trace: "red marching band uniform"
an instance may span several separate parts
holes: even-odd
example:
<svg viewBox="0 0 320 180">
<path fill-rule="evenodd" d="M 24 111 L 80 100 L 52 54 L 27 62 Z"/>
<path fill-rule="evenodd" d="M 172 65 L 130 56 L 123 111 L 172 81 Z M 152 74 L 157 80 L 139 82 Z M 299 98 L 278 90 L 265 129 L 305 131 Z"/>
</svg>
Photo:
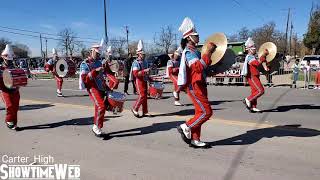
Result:
<svg viewBox="0 0 320 180">
<path fill-rule="evenodd" d="M 183 34 L 183 38 L 188 41 L 187 47 L 183 50 L 181 61 L 178 78 L 178 85 L 187 87 L 187 93 L 192 101 L 195 108 L 195 113 L 194 117 L 190 119 L 185 123 L 177 127 L 180 134 L 183 140 L 192 147 L 197 148 L 205 148 L 209 147 L 207 143 L 200 141 L 201 132 L 201 128 L 202 124 L 208 120 L 213 114 L 211 106 L 209 102 L 208 97 L 206 83 L 206 76 L 205 71 L 208 66 L 211 65 L 211 60 L 210 58 L 213 50 L 211 50 L 201 56 L 200 52 L 196 49 L 195 45 L 199 42 L 199 37 L 196 31 L 192 21 L 187 16 L 183 22 L 179 29 Z M 207 49 L 212 49 L 215 45 L 211 44 L 211 48 Z"/>
<path fill-rule="evenodd" d="M 111 90 L 116 89 L 118 89 L 119 81 L 115 76 L 115 72 L 112 72 L 108 63 L 108 61 L 112 54 L 111 50 L 111 46 L 109 46 L 106 51 L 107 55 L 106 59 L 103 63 L 105 67 L 106 72 L 109 83 L 109 87 Z M 104 40 L 101 41 L 103 42 L 99 45 L 102 46 L 104 45 Z"/>
<path fill-rule="evenodd" d="M 130 80 L 136 79 L 135 80 L 135 84 L 138 94 L 138 98 L 135 103 L 131 110 L 135 117 L 149 117 L 153 116 L 148 112 L 148 107 L 147 100 L 148 96 L 147 91 L 148 91 L 149 71 L 148 64 L 146 60 L 143 58 L 145 58 L 145 54 L 143 50 L 143 44 L 141 40 L 140 40 L 138 44 L 137 53 L 138 57 L 133 63 L 131 69 L 130 76 Z M 139 109 L 142 104 L 142 116 L 139 115 Z"/>
<path fill-rule="evenodd" d="M 82 84 L 83 82 L 82 89 L 84 86 L 87 90 L 91 100 L 94 104 L 95 109 L 94 120 L 94 124 L 92 130 L 96 136 L 100 137 L 103 133 L 101 129 L 103 128 L 104 117 L 106 109 L 105 100 L 106 93 L 111 90 L 106 83 L 105 79 L 111 71 L 107 64 L 103 65 L 100 59 L 100 55 L 101 53 L 99 44 L 91 48 L 91 56 L 86 60 L 81 63 L 80 68 L 80 80 Z"/>
<path fill-rule="evenodd" d="M 263 86 L 260 80 L 260 73 L 258 69 L 258 68 L 262 63 L 266 63 L 266 56 L 268 52 L 269 51 L 265 50 L 264 55 L 257 59 L 255 56 L 256 52 L 256 49 L 253 41 L 250 37 L 246 42 L 245 44 L 247 51 L 248 49 L 248 54 L 246 57 L 244 65 L 241 74 L 246 77 L 246 79 L 250 86 L 251 90 L 251 95 L 246 98 L 243 101 L 249 111 L 253 113 L 257 112 L 261 112 L 257 107 L 257 99 L 263 95 L 265 91 Z M 268 71 L 268 69 L 265 70 Z"/>
<path fill-rule="evenodd" d="M 173 95 L 175 100 L 174 105 L 179 106 L 183 105 L 179 102 L 180 98 L 179 96 L 180 90 L 180 88 L 177 83 L 178 81 L 179 68 L 180 64 L 180 60 L 179 59 L 181 55 L 180 48 L 174 52 L 173 57 L 172 59 L 168 60 L 167 65 L 167 78 L 168 76 L 171 80 L 174 86 L 174 88 Z"/>
<path fill-rule="evenodd" d="M 18 130 L 17 123 L 18 118 L 17 115 L 19 109 L 19 105 L 20 97 L 19 88 L 15 88 L 9 89 L 5 86 L 3 81 L 2 74 L 5 69 L 13 69 L 15 68 L 13 64 L 13 58 L 14 54 L 12 49 L 10 45 L 6 45 L 6 47 L 2 53 L 1 56 L 2 57 L 4 61 L 1 65 L 0 67 L 1 75 L 0 81 L 1 97 L 5 105 L 6 109 L 6 116 L 5 120 L 8 128 L 12 129 L 13 130 Z"/>
<path fill-rule="evenodd" d="M 56 72 L 55 67 L 54 67 L 56 62 L 57 62 L 59 58 L 57 52 L 55 48 L 53 48 L 52 52 L 53 56 L 52 59 L 48 60 L 48 61 L 45 65 L 45 69 L 48 73 L 50 70 L 53 74 L 55 78 L 57 86 L 57 95 L 58 97 L 62 97 L 63 96 L 62 93 L 63 78 L 58 76 L 58 74 Z"/>
</svg>

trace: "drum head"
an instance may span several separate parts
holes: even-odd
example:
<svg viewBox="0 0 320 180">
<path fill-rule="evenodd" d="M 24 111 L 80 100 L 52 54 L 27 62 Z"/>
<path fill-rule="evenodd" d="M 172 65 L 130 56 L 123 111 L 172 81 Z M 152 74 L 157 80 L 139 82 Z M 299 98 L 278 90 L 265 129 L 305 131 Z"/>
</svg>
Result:
<svg viewBox="0 0 320 180">
<path fill-rule="evenodd" d="M 123 101 L 121 102 L 126 101 L 126 95 L 120 92 L 112 91 L 114 92 L 112 92 L 108 94 L 108 98 L 118 101 Z"/>
<path fill-rule="evenodd" d="M 65 77 L 68 73 L 69 66 L 66 60 L 62 59 L 61 59 L 59 60 L 58 60 L 55 66 L 56 73 L 57 73 L 59 77 Z"/>
<path fill-rule="evenodd" d="M 13 88 L 13 79 L 11 74 L 9 70 L 7 69 L 3 71 L 3 81 L 5 86 L 10 89 L 11 88 Z"/>
<path fill-rule="evenodd" d="M 153 87 L 157 89 L 164 89 L 164 84 L 160 82 L 154 82 L 150 85 Z"/>
<path fill-rule="evenodd" d="M 118 62 L 116 61 L 113 62 L 112 61 L 110 65 L 109 65 L 112 72 L 118 72 L 120 68 L 120 66 Z"/>
</svg>

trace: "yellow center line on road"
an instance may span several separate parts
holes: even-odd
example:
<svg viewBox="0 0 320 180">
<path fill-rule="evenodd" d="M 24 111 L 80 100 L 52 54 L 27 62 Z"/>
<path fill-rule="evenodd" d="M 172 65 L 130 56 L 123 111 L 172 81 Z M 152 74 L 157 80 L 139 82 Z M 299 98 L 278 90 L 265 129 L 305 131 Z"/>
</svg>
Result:
<svg viewBox="0 0 320 180">
<path fill-rule="evenodd" d="M 262 124 L 264 123 L 258 124 L 258 123 L 242 121 L 230 120 L 215 118 L 209 118 L 211 119 L 207 122 L 216 123 L 218 123 L 228 125 L 241 126 L 245 127 L 264 128 L 268 128 L 273 127 L 276 125 L 268 124 Z M 27 104 L 51 104 L 58 107 L 76 108 L 85 109 L 94 109 L 93 105 L 88 106 L 88 105 L 71 104 L 65 103 L 56 103 L 52 102 L 35 100 L 25 99 L 21 99 L 21 102 Z M 186 116 L 174 115 L 169 117 L 174 117 L 178 119 L 187 120 L 193 117 L 194 116 Z M 166 115 L 162 113 L 156 112 L 150 112 L 155 115 L 163 114 L 163 117 L 167 116 Z M 131 111 L 127 109 L 122 110 L 127 113 L 131 113 Z"/>
</svg>

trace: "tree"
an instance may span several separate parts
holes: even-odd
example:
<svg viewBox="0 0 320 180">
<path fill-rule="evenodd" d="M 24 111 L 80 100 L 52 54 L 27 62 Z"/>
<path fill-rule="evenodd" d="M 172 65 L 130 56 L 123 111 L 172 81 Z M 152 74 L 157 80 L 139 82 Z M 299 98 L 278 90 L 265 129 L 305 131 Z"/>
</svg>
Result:
<svg viewBox="0 0 320 180">
<path fill-rule="evenodd" d="M 5 48 L 6 44 L 11 44 L 11 41 L 7 40 L 9 39 L 1 38 L 0 41 L 0 54 Z"/>
<path fill-rule="evenodd" d="M 137 46 L 138 45 L 138 41 L 131 41 L 133 42 L 129 42 L 129 52 L 133 54 L 137 53 L 136 52 Z"/>
<path fill-rule="evenodd" d="M 260 47 L 263 43 L 268 42 L 274 42 L 276 45 L 279 53 L 280 52 L 285 52 L 286 46 L 285 34 L 276 29 L 276 26 L 274 22 L 270 22 L 270 23 L 265 24 L 261 27 L 255 28 L 257 29 L 252 30 L 251 34 L 253 39 L 254 40 L 257 47 Z"/>
<path fill-rule="evenodd" d="M 58 46 L 62 53 L 64 53 L 67 57 L 68 55 L 72 56 L 76 53 L 82 51 L 80 50 L 84 47 L 82 43 L 77 39 L 76 34 L 76 33 L 71 30 L 73 29 L 67 28 L 66 28 L 62 30 L 58 33 L 59 38 L 60 36 L 61 38 L 58 43 Z"/>
<path fill-rule="evenodd" d="M 235 42 L 240 41 L 238 39 L 238 35 L 237 34 L 233 34 L 229 36 L 228 37 L 228 42 Z"/>
<path fill-rule="evenodd" d="M 306 47 L 310 49 L 312 49 L 312 53 L 320 53 L 320 10 L 318 7 L 317 9 L 312 12 L 311 11 L 311 16 L 309 21 L 308 30 L 304 37 L 303 41 Z"/>
<path fill-rule="evenodd" d="M 6 45 L 8 44 L 12 45 L 13 50 L 16 58 L 25 58 L 29 57 L 28 55 L 30 54 L 30 50 L 28 46 L 24 44 L 19 43 L 11 44 L 13 43 L 9 40 L 4 38 L 1 38 L 0 41 L 0 53 L 4 50 Z"/>
<path fill-rule="evenodd" d="M 171 26 L 167 26 L 165 27 L 161 27 L 161 32 L 154 35 L 154 43 L 158 46 L 163 49 L 164 52 L 168 54 L 170 49 L 174 42 L 175 34 L 173 32 L 173 27 Z M 156 35 L 159 34 L 158 36 Z"/>
<path fill-rule="evenodd" d="M 17 58 L 26 58 L 30 56 L 28 56 L 30 52 L 30 51 L 29 47 L 26 45 L 18 43 L 17 43 L 13 45 L 13 49 L 14 53 Z"/>
<path fill-rule="evenodd" d="M 241 41 L 245 41 L 250 37 L 251 37 L 252 34 L 248 28 L 244 27 L 243 28 L 242 27 L 238 33 L 238 40 Z"/>
<path fill-rule="evenodd" d="M 124 50 L 126 43 L 126 39 L 123 37 L 113 37 L 115 38 L 111 38 L 110 41 L 110 42 L 113 52 L 115 52 L 119 57 L 123 57 L 125 53 L 125 50 Z"/>
</svg>

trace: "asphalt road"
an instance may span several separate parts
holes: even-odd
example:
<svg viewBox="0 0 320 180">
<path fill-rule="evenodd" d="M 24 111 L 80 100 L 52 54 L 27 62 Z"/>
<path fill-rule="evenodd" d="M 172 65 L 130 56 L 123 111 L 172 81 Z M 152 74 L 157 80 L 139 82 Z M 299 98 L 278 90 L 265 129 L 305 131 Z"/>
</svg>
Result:
<svg viewBox="0 0 320 180">
<path fill-rule="evenodd" d="M 135 119 L 128 109 L 133 105 L 136 96 L 130 95 L 125 105 L 126 110 L 118 115 L 106 114 L 104 131 L 110 134 L 110 138 L 100 139 L 95 137 L 91 132 L 93 110 L 91 102 L 85 92 L 77 90 L 77 81 L 65 81 L 63 93 L 66 97 L 58 98 L 55 94 L 55 81 L 36 80 L 30 81 L 28 86 L 21 89 L 21 104 L 19 114 L 19 124 L 24 130 L 17 132 L 12 132 L 4 126 L 0 126 L 0 155 L 22 156 L 51 155 L 56 163 L 79 164 L 81 168 L 81 179 L 103 180 L 108 179 L 173 179 L 244 180 L 252 179 L 267 180 L 271 179 L 292 180 L 318 180 L 320 176 L 320 156 L 319 152 L 320 128 L 320 91 L 312 90 L 281 88 L 266 88 L 266 94 L 260 99 L 259 108 L 266 111 L 261 114 L 251 114 L 244 107 L 241 101 L 249 92 L 248 87 L 208 87 L 210 99 L 214 112 L 214 117 L 203 126 L 202 139 L 211 143 L 212 148 L 203 150 L 189 148 L 181 139 L 176 130 L 176 126 L 182 123 L 193 114 L 193 108 L 187 96 L 182 95 L 181 100 L 187 106 L 179 107 L 172 106 L 173 102 L 170 83 L 166 87 L 163 99 L 157 100 L 149 99 L 149 110 L 157 116 L 155 118 Z M 4 117 L 5 112 L 2 108 L 0 112 L 0 117 Z"/>
</svg>

